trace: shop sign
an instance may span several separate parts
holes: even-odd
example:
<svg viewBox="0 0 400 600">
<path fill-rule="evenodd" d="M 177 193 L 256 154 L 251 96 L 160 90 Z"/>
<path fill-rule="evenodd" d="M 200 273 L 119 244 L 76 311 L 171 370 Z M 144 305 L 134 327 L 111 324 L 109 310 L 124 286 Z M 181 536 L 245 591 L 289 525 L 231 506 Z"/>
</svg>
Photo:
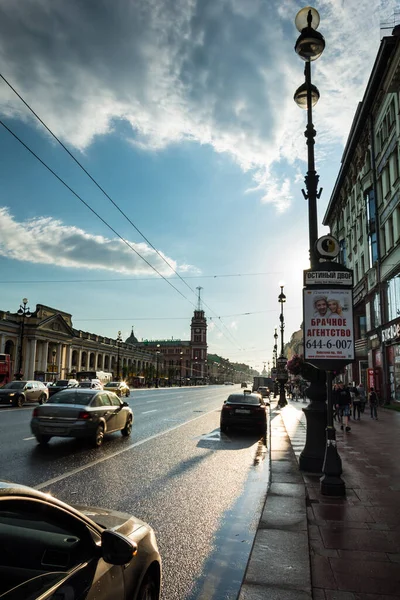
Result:
<svg viewBox="0 0 400 600">
<path fill-rule="evenodd" d="M 317 286 L 329 285 L 342 286 L 340 285 L 353 286 L 353 276 L 352 271 L 333 271 L 329 270 L 325 271 L 321 270 L 312 271 L 307 269 L 304 273 L 304 285 L 306 286 L 319 285 Z"/>
<path fill-rule="evenodd" d="M 304 357 L 306 361 L 322 360 L 351 362 L 354 358 L 353 306 L 351 289 L 336 289 L 316 290 L 304 289 L 303 301 L 304 311 Z"/>
<path fill-rule="evenodd" d="M 372 387 L 375 388 L 375 382 L 374 369 L 372 368 L 368 368 L 367 371 L 367 379 L 368 389 L 370 390 Z"/>
<path fill-rule="evenodd" d="M 395 324 L 394 324 L 385 329 L 382 329 L 382 342 L 386 342 L 395 339 L 400 336 L 400 322 Z"/>
</svg>

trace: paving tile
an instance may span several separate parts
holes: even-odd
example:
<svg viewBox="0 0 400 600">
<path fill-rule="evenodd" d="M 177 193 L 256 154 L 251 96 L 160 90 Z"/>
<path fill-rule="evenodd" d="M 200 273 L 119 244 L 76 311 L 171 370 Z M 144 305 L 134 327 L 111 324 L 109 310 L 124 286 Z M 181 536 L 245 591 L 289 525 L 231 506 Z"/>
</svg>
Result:
<svg viewBox="0 0 400 600">
<path fill-rule="evenodd" d="M 335 588 L 336 584 L 333 572 L 331 568 L 330 562 L 329 558 L 318 555 L 311 555 L 311 563 L 312 583 L 313 587 L 322 588 Z"/>
<path fill-rule="evenodd" d="M 334 505 L 314 504 L 312 507 L 316 519 L 321 519 L 333 521 L 337 521 L 341 520 L 343 521 L 374 522 L 378 520 L 385 520 L 383 519 L 374 519 L 367 508 L 361 506 L 357 507 L 348 505 Z"/>
<path fill-rule="evenodd" d="M 301 483 L 296 484 L 292 483 L 272 483 L 268 493 L 268 497 L 276 495 L 279 496 L 285 496 L 305 498 L 305 492 L 304 485 Z"/>
<path fill-rule="evenodd" d="M 256 536 L 250 561 L 247 568 L 245 579 L 247 583 L 270 586 L 284 586 L 288 588 L 309 592 L 311 588 L 309 565 L 308 537 L 306 532 L 297 531 L 265 530 L 258 530 Z"/>
<path fill-rule="evenodd" d="M 327 560 L 329 560 L 338 588 L 350 591 L 369 593 L 381 593 L 388 594 L 395 593 L 400 590 L 400 571 L 397 564 L 389 562 L 375 561 L 364 560 L 364 561 L 344 559 L 345 558 L 332 558 Z"/>
<path fill-rule="evenodd" d="M 326 600 L 355 600 L 355 596 L 352 592 L 348 592 L 337 590 L 325 590 L 325 596 Z"/>
<path fill-rule="evenodd" d="M 325 547 L 340 549 L 386 552 L 396 552 L 398 547 L 395 540 L 390 537 L 390 532 L 380 531 L 376 531 L 368 529 L 352 529 L 344 528 L 340 530 L 334 530 L 323 527 L 320 531 Z"/>
<path fill-rule="evenodd" d="M 326 600 L 326 598 L 324 590 L 319 588 L 313 587 L 312 592 L 312 594 L 313 600 Z"/>
<path fill-rule="evenodd" d="M 368 552 L 360 550 L 338 550 L 339 557 L 345 560 L 354 561 L 360 560 L 363 561 L 376 561 L 385 562 L 389 561 L 388 554 L 383 552 Z"/>
<path fill-rule="evenodd" d="M 298 590 L 291 590 L 289 589 L 270 586 L 262 586 L 255 584 L 250 584 L 246 583 L 242 586 L 238 600 L 314 600 L 310 593 Z"/>
<path fill-rule="evenodd" d="M 260 526 L 273 529 L 292 530 L 298 530 L 307 531 L 307 524 L 305 498 L 285 496 L 268 496 L 260 521 Z"/>
</svg>

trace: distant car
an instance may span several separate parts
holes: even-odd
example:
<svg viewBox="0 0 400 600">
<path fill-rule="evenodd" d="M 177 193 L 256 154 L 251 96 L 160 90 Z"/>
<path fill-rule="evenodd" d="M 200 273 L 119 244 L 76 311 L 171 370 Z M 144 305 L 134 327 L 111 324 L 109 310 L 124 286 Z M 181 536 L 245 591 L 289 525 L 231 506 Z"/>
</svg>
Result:
<svg viewBox="0 0 400 600">
<path fill-rule="evenodd" d="M 222 406 L 220 421 L 220 429 L 222 433 L 226 433 L 230 428 L 248 428 L 259 432 L 265 435 L 267 420 L 267 406 L 262 397 L 258 394 L 244 392 L 242 393 L 231 394 Z"/>
<path fill-rule="evenodd" d="M 241 388 L 247 388 L 247 382 L 242 382 L 241 384 Z"/>
<path fill-rule="evenodd" d="M 133 516 L 113 510 L 68 505 L 53 496 L 19 484 L 0 481 L 0 523 L 2 544 L 8 549 L 2 556 L 0 586 L 0 596 L 6 600 L 31 600 L 109 598 L 115 600 L 159 600 L 162 576 L 161 560 L 154 532 L 149 525 Z"/>
<path fill-rule="evenodd" d="M 225 380 L 224 385 L 234 385 L 233 382 L 227 381 L 226 382 Z"/>
<path fill-rule="evenodd" d="M 111 391 L 115 393 L 120 397 L 124 396 L 127 397 L 130 395 L 130 389 L 128 385 L 124 382 L 109 382 L 104 385 L 104 390 Z"/>
<path fill-rule="evenodd" d="M 270 391 L 269 388 L 264 386 L 260 386 L 258 389 L 258 391 L 261 395 L 264 399 L 264 397 L 268 397 L 268 399 L 270 395 Z"/>
<path fill-rule="evenodd" d="M 58 380 L 52 385 L 48 387 L 49 392 L 49 396 L 51 396 L 60 391 L 63 389 L 67 389 L 73 387 L 77 387 L 78 385 L 78 381 L 74 379 L 66 379 L 62 380 Z"/>
<path fill-rule="evenodd" d="M 100 381 L 96 380 L 92 380 L 88 381 L 83 381 L 79 382 L 78 386 L 79 388 L 92 389 L 96 389 L 100 390 L 104 388 L 103 387 Z"/>
<path fill-rule="evenodd" d="M 121 430 L 122 436 L 130 436 L 134 417 L 132 411 L 126 402 L 121 402 L 117 395 L 111 392 L 88 389 L 70 388 L 59 392 L 50 398 L 47 403 L 34 409 L 31 421 L 31 429 L 39 444 L 44 445 L 48 443 L 53 436 L 66 437 L 85 438 L 89 439 L 94 447 L 100 447 L 106 434 Z"/>
<path fill-rule="evenodd" d="M 30 380 L 32 381 L 13 381 L 6 384 L 0 388 L 0 404 L 10 404 L 16 407 L 22 407 L 25 402 L 38 402 L 40 405 L 47 401 L 49 394 L 48 388 L 42 382 Z"/>
</svg>

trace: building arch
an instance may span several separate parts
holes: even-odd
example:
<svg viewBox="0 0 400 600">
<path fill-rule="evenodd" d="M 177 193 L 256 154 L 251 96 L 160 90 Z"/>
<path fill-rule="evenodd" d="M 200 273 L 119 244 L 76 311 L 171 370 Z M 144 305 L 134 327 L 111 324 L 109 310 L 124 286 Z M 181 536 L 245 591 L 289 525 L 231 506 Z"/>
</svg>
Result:
<svg viewBox="0 0 400 600">
<path fill-rule="evenodd" d="M 81 369 L 83 366 L 83 370 L 87 369 L 86 368 L 87 360 L 87 352 L 83 351 L 81 357 Z"/>
<path fill-rule="evenodd" d="M 95 369 L 95 353 L 93 352 L 91 352 L 89 358 L 89 369 Z"/>
<path fill-rule="evenodd" d="M 10 356 L 10 360 L 13 361 L 15 360 L 15 344 L 13 340 L 7 340 L 5 344 L 5 354 L 9 354 Z"/>
<path fill-rule="evenodd" d="M 102 354 L 98 354 L 97 361 L 97 369 L 102 370 L 103 368 L 103 356 Z"/>
<path fill-rule="evenodd" d="M 77 350 L 73 350 L 72 353 L 71 362 L 71 366 L 74 367 L 79 367 L 78 362 L 79 355 Z"/>
<path fill-rule="evenodd" d="M 104 369 L 107 373 L 107 371 L 109 368 L 110 359 L 109 355 L 105 355 L 104 360 Z"/>
</svg>

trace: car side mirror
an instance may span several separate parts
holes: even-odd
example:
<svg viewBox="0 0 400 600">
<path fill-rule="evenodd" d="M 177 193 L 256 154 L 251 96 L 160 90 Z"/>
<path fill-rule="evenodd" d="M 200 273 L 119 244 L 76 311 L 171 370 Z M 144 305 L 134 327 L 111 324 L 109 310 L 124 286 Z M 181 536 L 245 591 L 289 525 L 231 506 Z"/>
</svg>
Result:
<svg viewBox="0 0 400 600">
<path fill-rule="evenodd" d="M 128 564 L 137 553 L 137 544 L 131 541 L 124 536 L 112 530 L 103 530 L 101 537 L 101 547 L 103 560 L 108 563 L 114 565 L 123 565 Z"/>
<path fill-rule="evenodd" d="M 129 405 L 125 400 L 122 404 L 123 407 L 128 407 Z"/>
</svg>

